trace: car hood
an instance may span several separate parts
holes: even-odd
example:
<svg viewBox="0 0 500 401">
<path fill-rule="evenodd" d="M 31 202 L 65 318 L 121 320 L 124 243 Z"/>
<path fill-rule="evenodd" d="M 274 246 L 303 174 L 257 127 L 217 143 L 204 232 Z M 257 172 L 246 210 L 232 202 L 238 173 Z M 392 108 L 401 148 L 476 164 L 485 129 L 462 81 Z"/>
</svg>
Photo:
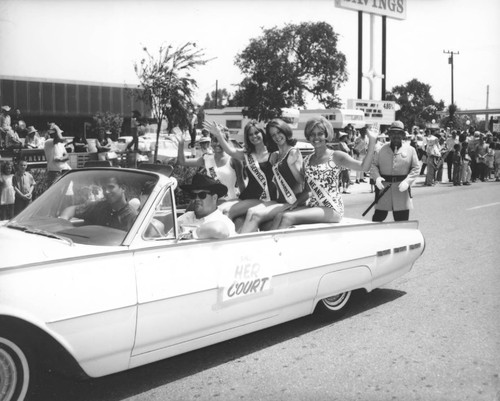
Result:
<svg viewBox="0 0 500 401">
<path fill-rule="evenodd" d="M 112 251 L 122 250 L 124 247 L 117 247 L 86 245 L 71 243 L 64 240 L 46 237 L 41 235 L 33 234 L 2 226 L 0 229 L 0 269 L 12 267 L 19 267 L 24 265 L 41 264 L 48 262 L 78 257 L 88 256 L 105 253 Z"/>
</svg>

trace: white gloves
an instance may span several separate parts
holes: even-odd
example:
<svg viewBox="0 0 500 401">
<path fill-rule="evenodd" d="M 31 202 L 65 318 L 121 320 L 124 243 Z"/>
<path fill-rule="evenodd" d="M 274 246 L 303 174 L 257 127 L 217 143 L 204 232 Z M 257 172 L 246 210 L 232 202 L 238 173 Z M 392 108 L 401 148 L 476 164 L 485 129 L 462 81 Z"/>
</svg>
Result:
<svg viewBox="0 0 500 401">
<path fill-rule="evenodd" d="M 398 188 L 400 192 L 406 192 L 404 191 L 408 190 L 409 186 L 408 182 L 404 181 L 403 181 L 399 184 Z"/>
<path fill-rule="evenodd" d="M 376 186 L 379 190 L 383 190 L 384 188 L 383 181 L 385 181 L 385 179 L 381 177 L 378 177 L 376 180 L 375 184 Z"/>
</svg>

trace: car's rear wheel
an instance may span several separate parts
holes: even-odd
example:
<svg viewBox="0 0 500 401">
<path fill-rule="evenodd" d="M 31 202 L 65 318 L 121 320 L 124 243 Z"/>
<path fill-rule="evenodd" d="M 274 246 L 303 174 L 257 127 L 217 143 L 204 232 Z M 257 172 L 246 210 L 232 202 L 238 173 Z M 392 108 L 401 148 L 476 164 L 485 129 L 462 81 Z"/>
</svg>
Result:
<svg viewBox="0 0 500 401">
<path fill-rule="evenodd" d="M 325 298 L 319 301 L 316 307 L 315 311 L 315 315 L 319 317 L 319 318 L 332 320 L 337 319 L 343 316 L 346 312 L 348 308 L 351 297 L 351 291 L 350 291 L 339 294 Z"/>
<path fill-rule="evenodd" d="M 34 362 L 28 349 L 24 347 L 11 338 L 0 332 L 0 401 L 19 401 L 26 400 L 28 395 L 31 391 L 32 384 L 33 380 L 32 376 L 33 364 Z"/>
</svg>

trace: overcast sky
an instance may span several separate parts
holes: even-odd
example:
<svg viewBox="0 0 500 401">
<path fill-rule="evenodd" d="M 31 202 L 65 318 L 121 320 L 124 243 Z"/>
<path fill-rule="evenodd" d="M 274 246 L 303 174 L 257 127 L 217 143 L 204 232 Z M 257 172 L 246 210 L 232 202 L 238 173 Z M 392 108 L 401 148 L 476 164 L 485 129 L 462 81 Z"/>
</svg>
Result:
<svg viewBox="0 0 500 401">
<path fill-rule="evenodd" d="M 217 58 L 193 74 L 199 85 L 196 100 L 202 103 L 206 93 L 215 90 L 215 83 L 231 92 L 236 89 L 233 85 L 241 81 L 242 76 L 234 63 L 235 55 L 243 50 L 251 39 L 262 35 L 262 28 L 281 27 L 286 23 L 324 21 L 332 25 L 339 38 L 338 48 L 347 56 L 350 79 L 338 94 L 344 102 L 357 97 L 357 12 L 336 8 L 333 0 L 123 0 L 0 0 L 0 75 L 39 78 L 113 83 L 134 85 L 137 81 L 132 64 L 141 58 L 143 45 L 154 51 L 163 43 L 177 46 L 193 40 L 205 51 L 207 58 Z M 451 101 L 451 70 L 445 50 L 459 52 L 454 58 L 454 102 L 462 109 L 486 108 L 488 84 L 490 108 L 500 108 L 500 0 L 407 0 L 407 20 L 387 19 L 387 90 L 415 78 L 431 86 L 431 93 L 437 101 L 444 100 L 447 106 Z M 376 69 L 380 73 L 381 17 L 375 17 Z M 364 21 L 365 41 L 363 71 L 368 71 L 370 18 L 366 15 Z M 369 98 L 368 81 L 363 78 L 363 99 Z M 374 89 L 374 99 L 380 99 L 380 83 Z"/>
</svg>

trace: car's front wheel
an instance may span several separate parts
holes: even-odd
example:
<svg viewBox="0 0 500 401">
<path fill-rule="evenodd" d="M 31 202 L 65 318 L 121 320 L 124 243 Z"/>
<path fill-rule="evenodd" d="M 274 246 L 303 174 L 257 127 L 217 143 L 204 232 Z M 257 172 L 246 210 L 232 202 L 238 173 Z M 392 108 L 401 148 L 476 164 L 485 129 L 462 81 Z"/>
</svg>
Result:
<svg viewBox="0 0 500 401">
<path fill-rule="evenodd" d="M 348 308 L 351 295 L 351 291 L 350 291 L 339 294 L 325 298 L 319 301 L 316 307 L 315 311 L 315 315 L 322 319 L 326 319 L 331 320 L 337 319 L 343 316 L 346 312 Z"/>
<path fill-rule="evenodd" d="M 33 380 L 32 376 L 33 366 L 33 362 L 29 350 L 4 333 L 0 332 L 0 401 L 21 401 L 27 399 L 28 394 L 31 390 Z"/>
</svg>

